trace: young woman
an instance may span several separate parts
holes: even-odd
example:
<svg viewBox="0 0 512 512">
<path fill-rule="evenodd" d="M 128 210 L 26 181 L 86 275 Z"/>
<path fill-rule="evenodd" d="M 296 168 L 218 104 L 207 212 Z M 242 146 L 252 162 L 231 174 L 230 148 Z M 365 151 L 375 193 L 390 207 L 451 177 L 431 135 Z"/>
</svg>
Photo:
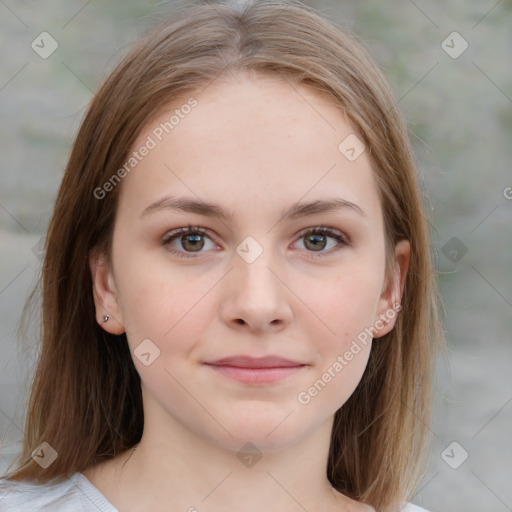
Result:
<svg viewBox="0 0 512 512">
<path fill-rule="evenodd" d="M 384 78 L 357 40 L 299 2 L 262 1 L 240 9 L 221 3 L 184 7 L 142 39 L 98 89 L 78 133 L 60 189 L 48 234 L 42 281 L 43 340 L 27 415 L 23 452 L 16 467 L 0 483 L 0 510 L 173 511 L 420 511 L 408 503 L 423 472 L 422 457 L 428 437 L 431 369 L 436 349 L 443 344 L 426 212 L 404 120 Z"/>
</svg>

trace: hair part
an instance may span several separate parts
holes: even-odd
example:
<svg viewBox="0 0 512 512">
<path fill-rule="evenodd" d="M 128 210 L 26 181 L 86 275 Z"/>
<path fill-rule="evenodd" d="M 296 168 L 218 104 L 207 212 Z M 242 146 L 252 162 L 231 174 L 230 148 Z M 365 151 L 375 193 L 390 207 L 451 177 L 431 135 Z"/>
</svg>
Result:
<svg viewBox="0 0 512 512">
<path fill-rule="evenodd" d="M 144 427 L 140 378 L 132 361 L 125 333 L 118 336 L 107 333 L 96 323 L 89 259 L 96 251 L 109 256 L 120 184 L 99 201 L 93 194 L 122 167 L 141 129 L 167 104 L 200 91 L 214 81 L 243 73 L 277 77 L 293 84 L 303 84 L 328 94 L 343 112 L 368 150 L 382 208 L 385 227 L 387 278 L 393 274 L 395 243 L 406 238 L 411 244 L 409 267 L 402 298 L 402 307 L 393 330 L 373 344 L 367 368 L 355 392 L 335 414 L 326 474 L 334 489 L 379 508 L 398 505 L 410 497 L 424 471 L 423 456 L 428 439 L 431 410 L 431 378 L 435 352 L 445 343 L 438 315 L 439 298 L 434 275 L 428 223 L 422 193 L 405 122 L 387 82 L 358 39 L 298 1 L 261 1 L 246 5 L 243 10 L 227 4 L 194 4 L 176 10 L 169 20 L 147 33 L 110 73 L 91 102 L 73 146 L 50 222 L 42 274 L 42 342 L 28 407 L 22 451 L 15 471 L 8 475 L 12 480 L 33 479 L 43 482 L 59 479 L 125 452 L 139 442 Z M 31 453 L 45 440 L 59 453 L 57 459 L 45 470 L 32 459 Z"/>
</svg>

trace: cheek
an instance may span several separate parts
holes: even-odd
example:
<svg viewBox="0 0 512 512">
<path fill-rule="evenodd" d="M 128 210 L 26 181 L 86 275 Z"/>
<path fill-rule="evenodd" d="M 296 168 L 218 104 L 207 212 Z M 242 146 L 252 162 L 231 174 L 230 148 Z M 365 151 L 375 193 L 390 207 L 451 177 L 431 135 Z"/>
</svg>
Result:
<svg viewBox="0 0 512 512">
<path fill-rule="evenodd" d="M 324 346 L 328 349 L 342 350 L 344 344 L 364 329 L 369 328 L 372 324 L 376 306 L 380 295 L 382 283 L 378 272 L 367 270 L 372 267 L 354 268 L 350 270 L 320 281 L 316 280 L 308 282 L 304 289 L 303 296 L 307 298 L 307 303 L 313 313 L 316 321 L 321 320 L 323 327 L 322 332 L 326 334 L 323 340 Z"/>
<path fill-rule="evenodd" d="M 316 340 L 315 347 L 317 355 L 318 370 L 307 388 L 300 390 L 304 393 L 299 398 L 299 402 L 304 404 L 310 400 L 323 409 L 333 413 L 349 398 L 359 383 L 366 368 L 371 348 L 372 338 L 369 329 L 373 324 L 373 317 L 382 284 L 378 272 L 368 272 L 368 267 L 359 269 L 355 267 L 350 272 L 345 272 L 332 279 L 308 286 L 308 304 L 316 315 L 310 315 L 307 329 L 312 340 Z"/>
<path fill-rule="evenodd" d="M 192 349 L 190 340 L 199 339 L 199 334 L 211 319 L 209 315 L 212 309 L 207 295 L 219 277 L 205 274 L 201 279 L 195 279 L 187 272 L 177 271 L 154 257 L 149 262 L 143 253 L 133 251 L 129 258 L 119 258 L 115 266 L 121 282 L 118 288 L 125 329 L 132 352 L 145 339 L 149 339 L 157 346 L 161 353 L 161 361 L 170 360 L 179 353 L 185 353 Z"/>
<path fill-rule="evenodd" d="M 360 382 L 367 365 L 371 347 L 371 340 L 365 344 L 358 343 L 348 345 L 347 350 L 339 350 L 328 361 L 321 371 L 311 383 L 309 387 L 303 390 L 297 397 L 299 403 L 307 405 L 311 403 L 327 416 L 335 413 L 350 397 Z"/>
</svg>

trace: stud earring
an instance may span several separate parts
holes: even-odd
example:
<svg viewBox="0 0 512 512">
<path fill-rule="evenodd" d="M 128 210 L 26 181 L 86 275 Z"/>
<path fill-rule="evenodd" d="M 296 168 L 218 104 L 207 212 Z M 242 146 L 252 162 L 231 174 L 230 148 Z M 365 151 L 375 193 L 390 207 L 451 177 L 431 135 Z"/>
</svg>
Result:
<svg viewBox="0 0 512 512">
<path fill-rule="evenodd" d="M 102 322 L 104 323 L 108 321 L 109 319 L 109 315 L 107 314 L 102 317 Z"/>
</svg>

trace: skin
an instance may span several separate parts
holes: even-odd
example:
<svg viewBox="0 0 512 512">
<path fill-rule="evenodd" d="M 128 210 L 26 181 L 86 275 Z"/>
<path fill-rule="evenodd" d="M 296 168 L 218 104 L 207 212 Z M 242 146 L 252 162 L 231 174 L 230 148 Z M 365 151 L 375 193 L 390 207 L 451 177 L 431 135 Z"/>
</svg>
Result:
<svg viewBox="0 0 512 512">
<path fill-rule="evenodd" d="M 243 74 L 215 83 L 194 95 L 199 104 L 122 181 L 113 239 L 111 267 L 102 255 L 90 258 L 97 320 L 106 331 L 117 334 L 126 332 L 135 365 L 142 380 L 145 425 L 141 441 L 134 450 L 82 472 L 121 512 L 146 510 L 221 511 L 365 511 L 374 510 L 335 491 L 325 477 L 333 415 L 349 397 L 363 376 L 372 343 L 368 343 L 306 406 L 298 401 L 297 393 L 308 390 L 365 329 L 372 325 L 401 298 L 409 260 L 409 243 L 403 240 L 395 248 L 397 280 L 385 280 L 384 223 L 367 151 L 351 163 L 337 147 L 354 130 L 328 96 L 307 86 L 294 86 L 274 78 Z M 242 384 L 218 374 L 202 363 L 235 354 L 280 355 L 308 364 L 301 371 L 277 383 L 262 385 Z M 235 214 L 229 221 L 193 213 L 162 209 L 142 216 L 147 206 L 167 195 L 184 196 L 223 206 Z M 339 197 L 359 205 L 365 216 L 349 208 L 280 222 L 281 213 L 295 202 Z M 166 246 L 161 243 L 167 233 L 190 224 L 208 230 L 197 253 L 182 233 Z M 351 244 L 339 246 L 331 236 L 319 240 L 319 253 L 302 230 L 326 225 L 347 236 Z M 235 251 L 248 235 L 254 238 L 264 251 L 250 264 Z M 160 355 L 146 367 L 132 352 L 147 338 L 160 350 Z M 164 109 L 142 130 L 133 148 L 138 148 L 179 103 Z M 262 456 L 251 468 L 241 463 L 236 454 L 248 441 L 257 447 Z M 393 329 L 396 315 L 375 334 L 376 339 Z M 193 256 L 187 259 L 171 253 L 169 247 Z M 111 316 L 107 323 L 100 322 L 106 312 Z"/>
</svg>

